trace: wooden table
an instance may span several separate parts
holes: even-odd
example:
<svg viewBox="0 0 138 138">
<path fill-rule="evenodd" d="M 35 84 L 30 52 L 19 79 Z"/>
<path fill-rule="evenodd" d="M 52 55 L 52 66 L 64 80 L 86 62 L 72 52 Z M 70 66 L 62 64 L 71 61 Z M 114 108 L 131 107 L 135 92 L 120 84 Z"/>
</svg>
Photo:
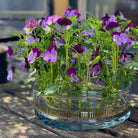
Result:
<svg viewBox="0 0 138 138">
<path fill-rule="evenodd" d="M 100 130 L 82 131 L 84 132 L 76 131 L 70 131 L 53 128 L 44 124 L 36 118 L 34 113 L 32 99 L 33 101 L 32 95 L 32 91 L 30 85 L 25 85 L 9 83 L 5 83 L 7 84 L 1 84 L 0 87 L 0 138 L 52 138 L 57 137 L 62 138 L 111 138 L 115 137 L 128 138 L 138 138 L 138 95 L 134 94 L 133 96 L 132 94 L 132 111 L 131 115 L 129 119 L 123 123 L 117 126 L 106 129 Z"/>
</svg>

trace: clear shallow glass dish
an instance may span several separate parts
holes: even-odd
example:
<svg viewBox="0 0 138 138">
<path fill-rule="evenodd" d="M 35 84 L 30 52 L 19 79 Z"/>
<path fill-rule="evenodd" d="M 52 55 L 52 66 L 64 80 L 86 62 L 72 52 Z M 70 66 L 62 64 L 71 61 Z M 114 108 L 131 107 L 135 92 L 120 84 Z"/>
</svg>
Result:
<svg viewBox="0 0 138 138">
<path fill-rule="evenodd" d="M 83 130 L 102 129 L 114 126 L 119 124 L 123 122 L 130 117 L 130 86 L 127 87 L 129 88 L 122 90 L 120 90 L 111 94 L 110 95 L 110 100 L 105 100 L 103 96 L 102 95 L 102 90 L 97 90 L 95 89 L 91 91 L 89 91 L 89 95 L 87 98 L 86 94 L 86 90 L 82 92 L 82 96 L 74 96 L 72 93 L 70 97 L 66 95 L 62 96 L 42 95 L 38 96 L 39 91 L 34 88 L 33 91 L 34 103 L 35 113 L 38 118 L 39 119 L 44 123 L 47 125 L 61 129 L 81 131 Z"/>
</svg>

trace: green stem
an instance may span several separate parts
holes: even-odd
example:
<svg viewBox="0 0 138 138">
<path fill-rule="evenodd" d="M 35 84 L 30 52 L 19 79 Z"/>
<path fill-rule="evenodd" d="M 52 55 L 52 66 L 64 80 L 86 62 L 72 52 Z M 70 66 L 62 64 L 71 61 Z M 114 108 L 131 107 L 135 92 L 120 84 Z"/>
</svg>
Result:
<svg viewBox="0 0 138 138">
<path fill-rule="evenodd" d="M 37 82 L 39 86 L 39 88 L 43 93 L 44 91 L 43 84 L 42 83 L 39 72 L 37 71 L 36 70 L 37 75 L 36 79 L 37 77 Z"/>
<path fill-rule="evenodd" d="M 89 111 L 89 98 L 88 89 L 89 77 L 89 65 L 86 60 L 86 65 L 87 63 L 86 67 L 87 65 L 87 71 L 86 82 L 86 86 L 87 98 L 87 104 L 88 114 L 88 118 L 90 116 Z"/>
<path fill-rule="evenodd" d="M 53 81 L 53 64 L 54 63 L 50 62 L 51 72 L 51 84 Z"/>
<path fill-rule="evenodd" d="M 68 58 L 68 47 L 66 45 L 66 71 L 69 67 Z"/>
</svg>

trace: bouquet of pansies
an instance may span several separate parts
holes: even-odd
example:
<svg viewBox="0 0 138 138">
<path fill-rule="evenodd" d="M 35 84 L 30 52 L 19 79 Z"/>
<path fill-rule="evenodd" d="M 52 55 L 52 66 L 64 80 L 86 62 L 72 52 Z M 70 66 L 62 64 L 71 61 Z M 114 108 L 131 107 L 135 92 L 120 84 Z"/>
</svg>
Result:
<svg viewBox="0 0 138 138">
<path fill-rule="evenodd" d="M 119 90 L 122 84 L 125 89 L 129 85 L 130 81 L 134 82 L 135 75 L 133 71 L 134 67 L 138 67 L 138 58 L 137 56 L 138 52 L 137 50 L 138 46 L 136 43 L 136 34 L 138 37 L 138 28 L 131 21 L 124 18 L 121 12 L 117 11 L 111 16 L 106 13 L 104 17 L 100 20 L 91 15 L 85 20 L 81 18 L 81 14 L 75 10 L 67 9 L 62 17 L 55 15 L 50 16 L 36 20 L 32 18 L 28 21 L 24 28 L 25 34 L 21 34 L 15 33 L 20 38 L 17 44 L 24 47 L 25 51 L 22 58 L 20 65 L 24 68 L 30 69 L 30 75 L 26 82 L 30 82 L 35 81 L 41 94 L 48 95 L 62 95 L 67 94 L 69 97 L 73 91 L 75 96 L 82 96 L 82 91 L 91 91 L 92 84 L 94 84 L 98 87 L 103 85 L 103 96 L 107 96 L 109 94 Z M 13 51 L 11 47 L 9 47 L 8 53 L 9 57 L 14 55 Z M 10 70 L 7 79 L 10 80 L 12 79 L 12 70 Z M 129 57 L 132 62 L 128 62 Z"/>
</svg>

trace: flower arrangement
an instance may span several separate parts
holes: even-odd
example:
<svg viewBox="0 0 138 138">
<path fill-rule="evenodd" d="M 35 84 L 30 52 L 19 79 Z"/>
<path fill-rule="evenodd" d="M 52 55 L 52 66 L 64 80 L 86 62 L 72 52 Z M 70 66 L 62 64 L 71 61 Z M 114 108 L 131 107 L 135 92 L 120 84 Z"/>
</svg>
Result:
<svg viewBox="0 0 138 138">
<path fill-rule="evenodd" d="M 138 67 L 138 51 L 134 52 L 131 49 L 131 47 L 138 48 L 138 46 L 136 43 L 136 34 L 138 37 L 138 28 L 131 21 L 124 18 L 121 12 L 117 11 L 111 16 L 106 13 L 104 17 L 100 20 L 91 15 L 86 19 L 88 20 L 81 19 L 81 14 L 75 10 L 67 9 L 63 17 L 55 15 L 50 16 L 36 20 L 32 18 L 28 21 L 24 28 L 25 34 L 13 33 L 20 38 L 17 44 L 25 48 L 25 52 L 22 58 L 20 65 L 24 68 L 30 69 L 30 75 L 26 82 L 28 82 L 36 80 L 40 91 L 41 92 L 37 94 L 48 95 L 57 95 L 61 96 L 65 94 L 70 96 L 73 91 L 75 96 L 82 96 L 82 91 L 86 91 L 88 97 L 88 92 L 91 91 L 91 84 L 95 84 L 97 88 L 98 87 L 103 86 L 103 98 L 108 99 L 110 94 L 120 90 L 118 89 L 123 85 L 124 89 L 128 86 L 130 81 L 134 82 L 134 67 Z M 9 46 L 8 55 L 12 57 L 14 55 L 13 50 Z M 10 70 L 7 79 L 12 81 L 12 70 Z M 131 57 L 132 61 L 137 61 L 134 63 L 128 63 L 128 57 Z M 126 68 L 131 65 L 131 69 Z M 131 42 L 135 40 L 134 44 Z"/>
</svg>

